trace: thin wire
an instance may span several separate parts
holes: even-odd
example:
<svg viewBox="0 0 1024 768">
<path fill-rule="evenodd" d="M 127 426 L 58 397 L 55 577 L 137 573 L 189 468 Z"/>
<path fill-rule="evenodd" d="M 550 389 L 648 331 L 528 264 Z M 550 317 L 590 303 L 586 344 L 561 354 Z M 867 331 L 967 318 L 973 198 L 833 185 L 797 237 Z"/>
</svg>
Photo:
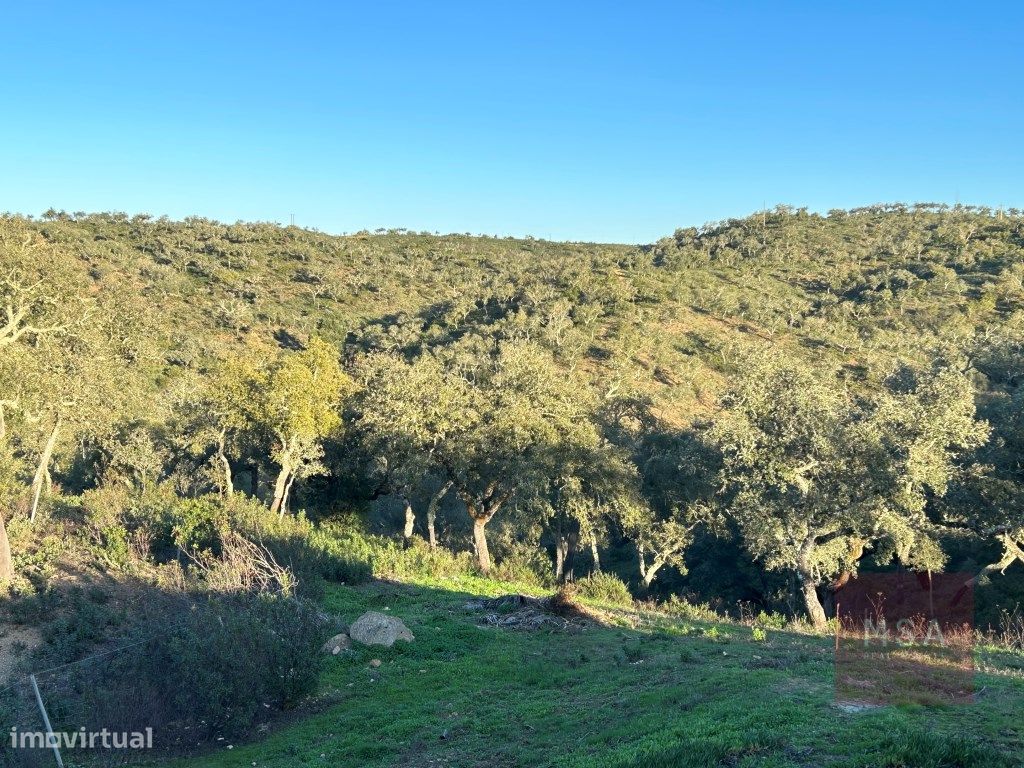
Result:
<svg viewBox="0 0 1024 768">
<path fill-rule="evenodd" d="M 147 643 L 160 633 L 154 633 L 154 634 L 139 641 L 123 646 L 93 655 L 71 662 L 33 673 L 38 677 L 67 667 L 84 663 L 94 659 L 114 654 L 133 647 Z"/>
</svg>

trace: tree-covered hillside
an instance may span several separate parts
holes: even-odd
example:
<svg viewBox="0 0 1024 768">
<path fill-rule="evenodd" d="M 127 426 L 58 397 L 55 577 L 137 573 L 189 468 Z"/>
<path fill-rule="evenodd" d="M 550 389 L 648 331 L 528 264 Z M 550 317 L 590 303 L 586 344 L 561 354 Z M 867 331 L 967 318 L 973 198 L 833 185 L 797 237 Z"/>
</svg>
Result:
<svg viewBox="0 0 1024 768">
<path fill-rule="evenodd" d="M 516 557 L 559 580 L 609 566 L 640 590 L 687 591 L 782 606 L 802 589 L 813 617 L 832 580 L 860 567 L 977 568 L 1020 551 L 1021 366 L 1024 361 L 1024 214 L 960 206 L 888 205 L 820 215 L 782 207 L 741 219 L 681 230 L 653 244 L 639 247 L 388 231 L 335 236 L 290 226 L 50 212 L 40 218 L 0 218 L 0 394 L 6 522 L 33 519 L 52 499 L 106 487 L 191 498 L 242 492 L 285 514 L 304 508 L 315 519 L 349 508 L 387 533 L 475 553 L 480 569 Z M 11 565 L 0 544 L 0 569 L 21 578 L 31 571 L 32 552 L 15 549 Z M 392 530 L 379 517 L 385 496 L 400 508 Z"/>
</svg>

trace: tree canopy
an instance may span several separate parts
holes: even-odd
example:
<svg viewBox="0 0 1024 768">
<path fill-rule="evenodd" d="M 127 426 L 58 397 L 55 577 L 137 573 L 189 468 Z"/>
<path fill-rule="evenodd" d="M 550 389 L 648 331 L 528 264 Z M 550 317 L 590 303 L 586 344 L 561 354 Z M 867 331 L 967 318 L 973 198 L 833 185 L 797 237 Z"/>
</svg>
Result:
<svg viewBox="0 0 1024 768">
<path fill-rule="evenodd" d="M 284 516 L 291 506 L 322 517 L 344 510 L 368 521 L 387 499 L 397 499 L 405 518 L 393 531 L 410 547 L 424 528 L 431 545 L 472 550 L 482 571 L 526 548 L 549 561 L 553 578 L 568 580 L 584 570 L 614 569 L 643 594 L 717 590 L 778 606 L 791 575 L 812 620 L 824 620 L 822 597 L 832 583 L 864 568 L 972 568 L 984 582 L 1024 559 L 1020 366 L 1024 358 L 1024 214 L 973 207 L 894 204 L 820 214 L 780 206 L 748 217 L 683 229 L 644 247 L 388 231 L 337 236 L 278 225 L 57 213 L 44 219 L 0 216 L 0 440 L 4 485 L 13 489 L 6 517 L 49 513 L 49 495 L 79 494 L 110 485 L 166 489 L 183 496 L 246 494 Z M 19 553 L 7 559 L 0 527 L 0 568 L 15 571 Z"/>
</svg>

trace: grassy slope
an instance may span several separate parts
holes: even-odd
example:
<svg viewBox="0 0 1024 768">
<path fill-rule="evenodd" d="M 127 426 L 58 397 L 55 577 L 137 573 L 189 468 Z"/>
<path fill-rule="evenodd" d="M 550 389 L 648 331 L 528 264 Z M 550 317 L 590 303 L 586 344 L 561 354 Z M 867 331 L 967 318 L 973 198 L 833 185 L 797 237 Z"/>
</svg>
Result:
<svg viewBox="0 0 1024 768">
<path fill-rule="evenodd" d="M 362 765 L 371 766 L 709 766 L 993 766 L 1018 764 L 1009 756 L 1024 747 L 1024 728 L 1017 714 L 1024 709 L 1020 656 L 1002 658 L 999 673 L 979 675 L 978 688 L 985 690 L 974 705 L 963 707 L 898 707 L 847 715 L 832 706 L 832 648 L 828 639 L 770 631 L 766 642 L 754 642 L 750 627 L 669 618 L 653 614 L 609 611 L 614 624 L 574 634 L 511 631 L 478 627 L 462 606 L 471 594 L 500 594 L 511 587 L 481 580 L 442 584 L 400 584 L 380 582 L 357 588 L 332 587 L 324 601 L 328 609 L 351 620 L 366 609 L 385 610 L 404 619 L 417 636 L 416 643 L 389 648 L 358 648 L 353 657 L 328 659 L 319 699 L 291 723 L 253 743 L 222 750 L 178 765 L 229 766 Z M 367 663 L 375 657 L 384 661 L 376 670 Z"/>
</svg>

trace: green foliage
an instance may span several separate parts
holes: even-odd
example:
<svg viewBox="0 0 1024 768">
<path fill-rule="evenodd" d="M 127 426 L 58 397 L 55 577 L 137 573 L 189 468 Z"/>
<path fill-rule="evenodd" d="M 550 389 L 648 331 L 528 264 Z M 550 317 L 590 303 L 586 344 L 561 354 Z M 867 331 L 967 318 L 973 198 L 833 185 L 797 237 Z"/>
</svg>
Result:
<svg viewBox="0 0 1024 768">
<path fill-rule="evenodd" d="M 228 511 L 217 501 L 207 498 L 182 500 L 175 507 L 174 514 L 177 521 L 173 528 L 174 544 L 185 551 L 198 553 L 205 552 L 219 553 L 223 538 L 229 528 Z"/>
<path fill-rule="evenodd" d="M 660 607 L 671 615 L 692 620 L 705 621 L 716 621 L 720 619 L 719 613 L 710 605 L 706 603 L 694 603 L 673 594 Z"/>
<path fill-rule="evenodd" d="M 107 713 L 107 725 L 113 730 L 122 718 L 145 716 L 144 721 L 161 734 L 165 750 L 184 737 L 192 744 L 216 736 L 236 736 L 248 732 L 257 720 L 264 720 L 269 712 L 292 708 L 316 687 L 323 657 L 319 649 L 329 628 L 315 605 L 289 599 L 263 596 L 246 599 L 222 599 L 185 607 L 183 614 L 162 616 L 140 627 L 141 643 L 115 656 L 108 666 L 82 672 L 82 695 Z M 136 714 L 111 709 L 119 701 L 139 701 L 132 691 L 134 685 L 146 693 Z"/>
<path fill-rule="evenodd" d="M 631 606 L 634 601 L 627 585 L 619 578 L 613 574 L 607 573 L 594 573 L 583 579 L 577 580 L 573 585 L 574 593 L 585 599 L 616 606 Z"/>
<path fill-rule="evenodd" d="M 928 498 L 945 496 L 957 459 L 985 442 L 989 427 L 975 420 L 974 398 L 967 378 L 945 366 L 926 372 L 906 370 L 892 378 L 887 387 L 873 396 L 856 397 L 837 381 L 825 378 L 793 360 L 769 358 L 750 361 L 748 373 L 723 398 L 724 413 L 711 432 L 723 452 L 722 485 L 729 491 L 725 503 L 748 548 L 771 569 L 792 569 L 802 580 L 807 608 L 817 626 L 824 618 L 813 592 L 815 583 L 854 568 L 865 543 L 885 538 L 895 542 L 894 553 L 905 563 L 936 567 L 943 563 L 935 547 L 924 543 L 931 525 L 924 512 Z"/>
</svg>

